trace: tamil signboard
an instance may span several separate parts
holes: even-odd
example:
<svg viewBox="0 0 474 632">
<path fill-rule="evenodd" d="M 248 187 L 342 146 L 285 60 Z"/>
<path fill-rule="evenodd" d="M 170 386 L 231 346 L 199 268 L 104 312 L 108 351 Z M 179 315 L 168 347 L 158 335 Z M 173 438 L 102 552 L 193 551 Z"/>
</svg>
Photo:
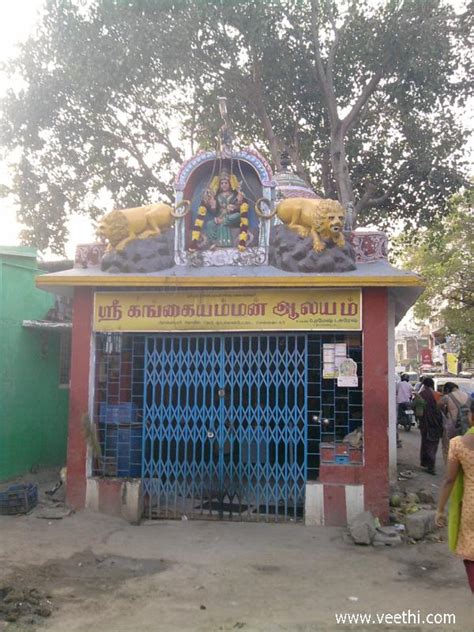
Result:
<svg viewBox="0 0 474 632">
<path fill-rule="evenodd" d="M 121 331 L 125 332 L 222 331 L 314 330 L 329 331 L 362 330 L 361 289 L 316 289 L 312 290 L 253 290 L 220 291 L 136 292 L 96 292 L 95 297 L 93 328 L 96 332 Z"/>
</svg>

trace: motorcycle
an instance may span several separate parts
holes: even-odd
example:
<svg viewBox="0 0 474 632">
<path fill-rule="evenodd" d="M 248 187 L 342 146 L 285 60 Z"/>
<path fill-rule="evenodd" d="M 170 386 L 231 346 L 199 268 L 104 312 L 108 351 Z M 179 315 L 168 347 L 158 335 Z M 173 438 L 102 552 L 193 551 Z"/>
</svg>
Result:
<svg viewBox="0 0 474 632">
<path fill-rule="evenodd" d="M 398 425 L 402 427 L 407 432 L 411 431 L 412 426 L 415 426 L 416 424 L 414 411 L 411 404 L 401 404 L 400 406 L 398 420 Z"/>
</svg>

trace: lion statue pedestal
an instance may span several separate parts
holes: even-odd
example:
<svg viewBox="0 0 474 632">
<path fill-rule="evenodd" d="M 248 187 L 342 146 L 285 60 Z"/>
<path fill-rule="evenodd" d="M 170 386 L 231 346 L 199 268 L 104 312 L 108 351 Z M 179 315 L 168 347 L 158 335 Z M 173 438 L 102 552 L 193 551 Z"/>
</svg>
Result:
<svg viewBox="0 0 474 632">
<path fill-rule="evenodd" d="M 106 252 L 101 261 L 101 270 L 112 273 L 148 273 L 170 268 L 174 266 L 174 244 L 175 236 L 173 226 L 175 219 L 184 217 L 189 208 L 189 202 L 184 200 L 175 208 L 163 203 L 118 210 L 114 210 L 102 217 L 98 225 L 97 233 L 102 242 L 108 244 Z"/>
<path fill-rule="evenodd" d="M 354 250 L 344 237 L 343 229 L 345 220 L 345 210 L 339 203 L 333 200 L 298 198 L 286 198 L 279 203 L 276 210 L 279 220 L 284 223 L 273 226 L 270 237 L 269 264 L 286 271 L 311 273 L 344 272 L 356 269 Z"/>
<path fill-rule="evenodd" d="M 124 248 L 118 251 L 113 250 L 105 254 L 102 258 L 101 265 L 101 269 L 110 273 L 143 273 L 154 272 L 170 268 L 174 266 L 174 230 L 171 229 L 157 236 L 149 237 L 145 239 L 136 239 L 126 244 Z"/>
<path fill-rule="evenodd" d="M 283 225 L 279 225 L 272 228 L 270 239 L 269 260 L 270 265 L 283 270 L 292 272 L 313 273 L 346 272 L 356 269 L 354 250 L 347 241 L 342 248 L 330 243 L 320 254 L 312 248 L 312 237 L 301 237 Z"/>
</svg>

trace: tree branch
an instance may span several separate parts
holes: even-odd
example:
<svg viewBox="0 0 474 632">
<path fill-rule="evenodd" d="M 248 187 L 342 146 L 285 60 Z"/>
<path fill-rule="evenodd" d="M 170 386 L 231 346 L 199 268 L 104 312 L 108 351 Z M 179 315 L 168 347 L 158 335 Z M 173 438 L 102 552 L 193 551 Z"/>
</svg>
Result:
<svg viewBox="0 0 474 632">
<path fill-rule="evenodd" d="M 298 135 L 298 126 L 295 120 L 293 130 L 293 144 L 288 149 L 291 159 L 294 165 L 295 165 L 296 173 L 301 177 L 310 185 L 311 179 L 308 172 L 305 168 L 301 159 L 300 145 Z"/>
<path fill-rule="evenodd" d="M 167 150 L 171 159 L 181 164 L 183 158 L 181 153 L 171 142 L 168 136 L 157 128 L 146 116 L 143 107 L 137 99 L 136 104 L 138 106 L 134 114 L 140 121 L 144 127 L 150 131 L 154 135 L 158 142 L 162 144 Z M 127 135 L 130 141 L 134 142 L 133 138 L 130 134 L 127 127 L 124 127 L 121 122 L 117 119 L 118 123 Z M 138 151 L 138 147 L 135 142 L 135 146 Z"/>
<path fill-rule="evenodd" d="M 254 103 L 254 107 L 261 120 L 265 135 L 268 141 L 270 150 L 277 171 L 281 168 L 280 158 L 281 150 L 280 144 L 274 132 L 272 123 L 265 107 L 262 85 L 261 72 L 261 68 L 253 47 L 251 47 L 252 55 L 253 81 Z"/>
<path fill-rule="evenodd" d="M 370 97 L 376 89 L 383 75 L 383 71 L 381 67 L 371 78 L 366 84 L 351 110 L 342 121 L 343 134 L 344 136 L 354 123 L 362 109 L 365 105 Z"/>
<path fill-rule="evenodd" d="M 125 137 L 128 139 L 128 143 L 123 143 L 123 137 L 118 136 L 109 130 L 105 131 L 114 138 L 122 148 L 129 152 L 137 161 L 147 178 L 149 178 L 160 192 L 161 193 L 166 196 L 172 198 L 172 190 L 163 183 L 153 172 L 150 166 L 146 163 L 136 142 L 129 132 L 128 128 L 118 119 L 115 113 L 113 112 L 114 120 L 123 132 Z"/>
<path fill-rule="evenodd" d="M 323 184 L 324 196 L 331 199 L 336 197 L 336 192 L 334 188 L 334 184 L 332 176 L 331 165 L 330 150 L 329 146 L 324 150 L 321 161 L 322 182 Z"/>
<path fill-rule="evenodd" d="M 360 213 L 364 209 L 383 204 L 389 197 L 390 193 L 387 191 L 382 195 L 377 197 L 373 197 L 377 190 L 377 187 L 371 182 L 369 182 L 363 194 L 357 203 L 355 209 L 356 215 Z"/>
<path fill-rule="evenodd" d="M 319 22 L 318 18 L 319 10 L 319 4 L 318 0 L 311 0 L 311 29 L 314 47 L 315 59 L 315 66 L 310 65 L 316 77 L 316 81 L 319 85 L 321 89 L 331 121 L 331 126 L 335 127 L 339 122 L 339 118 L 337 112 L 337 104 L 334 91 L 334 87 L 332 81 L 332 76 L 328 76 L 324 67 L 321 56 L 319 33 Z"/>
<path fill-rule="evenodd" d="M 389 198 L 391 193 L 387 190 L 384 194 L 378 197 L 374 198 L 370 198 L 369 202 L 369 206 L 371 207 L 375 206 L 379 206 L 386 202 Z"/>
<path fill-rule="evenodd" d="M 331 7 L 331 11 L 329 13 L 329 18 L 334 34 L 334 39 L 332 43 L 328 54 L 327 69 L 328 78 L 332 87 L 334 84 L 333 75 L 333 71 L 335 58 L 339 44 L 342 34 L 346 27 L 350 19 L 347 17 L 341 27 L 338 29 L 336 25 L 333 12 Z"/>
</svg>

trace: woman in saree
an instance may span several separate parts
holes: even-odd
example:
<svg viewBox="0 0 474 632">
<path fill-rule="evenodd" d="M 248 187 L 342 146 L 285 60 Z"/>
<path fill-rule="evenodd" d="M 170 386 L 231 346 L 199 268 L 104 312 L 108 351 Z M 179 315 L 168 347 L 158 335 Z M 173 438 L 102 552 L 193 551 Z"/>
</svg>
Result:
<svg viewBox="0 0 474 632">
<path fill-rule="evenodd" d="M 474 400 L 471 398 L 470 411 L 470 427 L 464 436 L 457 436 L 450 440 L 447 467 L 447 473 L 440 493 L 435 521 L 438 527 L 445 525 L 444 509 L 449 497 L 448 534 L 448 540 L 450 549 L 463 559 L 467 574 L 469 585 L 474 595 Z"/>
<path fill-rule="evenodd" d="M 440 398 L 440 394 L 434 391 L 434 383 L 433 379 L 428 377 L 423 380 L 423 385 L 418 394 L 424 401 L 424 406 L 423 415 L 420 421 L 421 447 L 420 448 L 420 463 L 421 467 L 425 468 L 429 474 L 435 475 L 435 467 L 436 455 L 439 443 L 443 433 L 443 426 L 441 414 L 437 402 Z"/>
</svg>

